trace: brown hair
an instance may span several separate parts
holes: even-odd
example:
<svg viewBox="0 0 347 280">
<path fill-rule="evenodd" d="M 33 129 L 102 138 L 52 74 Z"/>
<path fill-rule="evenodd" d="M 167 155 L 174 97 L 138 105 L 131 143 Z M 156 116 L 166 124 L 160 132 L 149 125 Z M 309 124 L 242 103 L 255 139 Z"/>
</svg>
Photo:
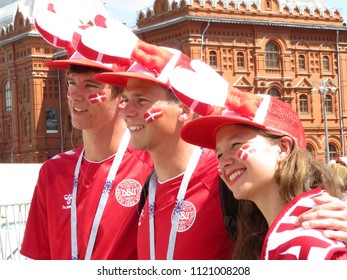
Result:
<svg viewBox="0 0 347 280">
<path fill-rule="evenodd" d="M 300 194 L 309 190 L 321 187 L 329 192 L 332 196 L 342 197 L 341 188 L 341 184 L 335 176 L 331 169 L 325 164 L 319 162 L 309 153 L 300 149 L 294 141 L 291 153 L 288 158 L 279 164 L 275 174 L 275 180 L 279 187 L 279 192 L 283 201 L 287 203 Z M 237 236 L 233 255 L 233 259 L 259 259 L 265 236 L 268 230 L 268 225 L 264 217 L 254 202 L 242 200 L 240 204 L 240 209 L 237 224 Z M 284 136 L 270 132 L 251 127 L 253 129 L 257 130 L 259 134 L 269 139 L 271 142 Z"/>
<path fill-rule="evenodd" d="M 347 166 L 346 161 L 344 157 L 342 158 L 339 157 L 335 158 L 328 163 L 328 165 L 333 171 L 337 179 L 340 180 L 340 181 L 342 185 L 342 190 L 343 192 L 347 192 Z"/>
<path fill-rule="evenodd" d="M 106 72 L 108 72 L 100 68 L 94 67 L 71 64 L 68 69 L 66 73 L 66 81 L 68 76 L 68 75 L 72 73 L 84 74 L 86 73 L 93 72 L 96 74 Z M 110 84 L 111 88 L 112 98 L 113 99 L 119 96 L 123 92 L 124 88 L 119 86 L 111 85 Z"/>
</svg>

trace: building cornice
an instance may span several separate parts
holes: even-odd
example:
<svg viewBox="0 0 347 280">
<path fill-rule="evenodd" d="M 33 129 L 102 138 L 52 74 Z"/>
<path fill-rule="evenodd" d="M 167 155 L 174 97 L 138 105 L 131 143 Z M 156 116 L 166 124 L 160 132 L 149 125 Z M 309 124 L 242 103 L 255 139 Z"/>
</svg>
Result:
<svg viewBox="0 0 347 280">
<path fill-rule="evenodd" d="M 19 40 L 29 37 L 37 37 L 42 38 L 40 34 L 36 31 L 29 31 L 31 32 L 27 32 L 8 38 L 9 39 L 0 40 L 0 46 L 3 46 Z"/>
<path fill-rule="evenodd" d="M 148 26 L 133 30 L 134 34 L 139 34 L 147 32 L 154 31 L 159 29 L 168 27 L 175 24 L 187 21 L 195 21 L 215 23 L 233 24 L 250 25 L 268 26 L 296 28 L 306 29 L 331 30 L 340 30 L 347 31 L 347 26 L 337 26 L 318 24 L 314 25 L 302 24 L 283 22 L 269 21 L 253 20 L 235 19 L 225 18 L 221 18 L 202 16 L 196 16 L 188 15 L 184 16 L 175 18 Z"/>
</svg>

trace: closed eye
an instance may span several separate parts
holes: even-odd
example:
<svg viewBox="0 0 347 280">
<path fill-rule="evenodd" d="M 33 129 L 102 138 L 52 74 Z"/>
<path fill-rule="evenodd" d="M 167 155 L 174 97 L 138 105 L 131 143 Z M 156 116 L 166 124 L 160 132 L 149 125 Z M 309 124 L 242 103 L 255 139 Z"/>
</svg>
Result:
<svg viewBox="0 0 347 280">
<path fill-rule="evenodd" d="M 240 146 L 242 145 L 242 143 L 236 142 L 237 143 L 233 143 L 231 146 L 231 151 L 235 150 L 236 149 Z"/>
</svg>

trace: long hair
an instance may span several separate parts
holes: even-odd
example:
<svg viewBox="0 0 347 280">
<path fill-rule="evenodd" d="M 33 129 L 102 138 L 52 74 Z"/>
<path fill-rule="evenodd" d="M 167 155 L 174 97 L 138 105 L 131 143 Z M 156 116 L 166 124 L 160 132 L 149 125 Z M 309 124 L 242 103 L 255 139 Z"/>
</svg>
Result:
<svg viewBox="0 0 347 280">
<path fill-rule="evenodd" d="M 318 161 L 309 153 L 300 149 L 294 141 L 291 153 L 284 161 L 279 164 L 274 176 L 279 188 L 280 196 L 284 203 L 288 203 L 297 196 L 304 192 L 320 187 L 326 190 L 332 195 L 340 198 L 342 197 L 341 184 L 336 177 L 327 164 Z M 269 227 L 264 217 L 254 202 L 241 200 L 240 209 L 237 224 L 237 235 L 232 259 L 259 259 L 261 252 L 264 239 Z M 261 135 L 269 139 L 269 141 L 274 141 L 284 136 L 270 132 L 254 128 Z"/>
</svg>

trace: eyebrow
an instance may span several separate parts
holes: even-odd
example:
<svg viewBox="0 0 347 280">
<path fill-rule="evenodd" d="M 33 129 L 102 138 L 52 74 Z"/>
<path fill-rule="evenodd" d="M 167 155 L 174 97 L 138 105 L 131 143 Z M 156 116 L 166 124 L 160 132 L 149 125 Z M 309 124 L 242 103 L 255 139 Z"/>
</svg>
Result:
<svg viewBox="0 0 347 280">
<path fill-rule="evenodd" d="M 88 83 L 92 83 L 98 85 L 103 85 L 104 83 L 97 81 L 93 79 L 82 79 L 83 82 Z M 69 81 L 70 80 L 75 80 L 75 79 L 69 76 L 68 76 L 67 80 Z"/>
<path fill-rule="evenodd" d="M 144 96 L 147 94 L 139 93 L 131 93 L 131 95 L 134 97 L 138 97 L 136 98 Z M 127 92 L 126 88 L 123 92 L 123 96 L 125 96 L 130 95 L 125 93 L 127 93 Z"/>
</svg>

